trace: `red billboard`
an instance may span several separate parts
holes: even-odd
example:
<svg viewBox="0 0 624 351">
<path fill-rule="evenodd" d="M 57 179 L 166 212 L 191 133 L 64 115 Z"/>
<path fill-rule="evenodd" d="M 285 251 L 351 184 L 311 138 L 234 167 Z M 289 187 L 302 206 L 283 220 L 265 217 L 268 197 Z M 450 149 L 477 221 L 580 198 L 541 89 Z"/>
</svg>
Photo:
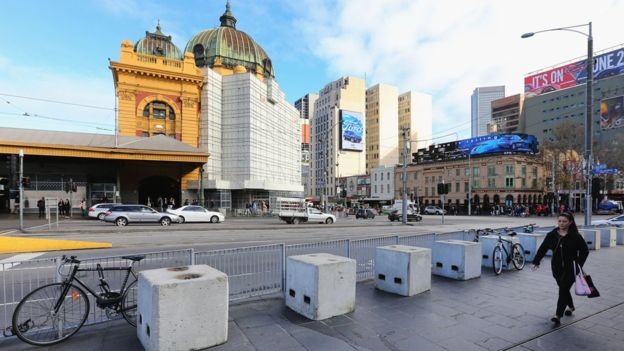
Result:
<svg viewBox="0 0 624 351">
<path fill-rule="evenodd" d="M 525 77 L 524 81 L 525 93 L 531 93 L 540 94 L 571 87 L 577 85 L 577 77 L 582 70 L 586 70 L 585 61 L 578 62 L 569 64 L 549 70 Z"/>
<path fill-rule="evenodd" d="M 524 78 L 525 93 L 533 93 L 537 95 L 586 83 L 587 78 L 586 65 L 586 59 L 576 62 L 528 76 Z M 624 73 L 624 47 L 594 56 L 593 79 L 596 81 L 618 75 Z"/>
</svg>

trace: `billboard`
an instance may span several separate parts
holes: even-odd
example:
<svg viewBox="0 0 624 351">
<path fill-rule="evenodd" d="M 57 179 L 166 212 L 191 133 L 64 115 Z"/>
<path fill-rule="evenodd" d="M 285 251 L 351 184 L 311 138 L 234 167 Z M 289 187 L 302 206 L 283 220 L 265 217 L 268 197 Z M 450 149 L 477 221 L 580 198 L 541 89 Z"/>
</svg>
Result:
<svg viewBox="0 0 624 351">
<path fill-rule="evenodd" d="M 473 156 L 510 152 L 521 153 L 527 153 L 534 154 L 538 152 L 538 143 L 535 136 L 526 134 L 493 134 L 474 138 L 457 141 L 457 148 L 464 153 Z"/>
<path fill-rule="evenodd" d="M 624 96 L 617 97 L 601 100 L 600 109 L 600 123 L 601 129 L 609 129 L 623 127 L 624 125 Z"/>
<path fill-rule="evenodd" d="M 545 71 L 528 76 L 524 78 L 525 93 L 533 93 L 537 95 L 586 83 L 587 78 L 586 65 L 586 60 L 580 60 L 580 61 L 568 64 Z M 594 81 L 624 73 L 624 48 L 620 48 L 594 57 L 594 66 L 593 71 L 594 77 Z"/>
<path fill-rule="evenodd" d="M 340 110 L 340 148 L 343 150 L 360 151 L 364 151 L 364 118 L 363 114 L 364 113 L 344 110 Z"/>
</svg>

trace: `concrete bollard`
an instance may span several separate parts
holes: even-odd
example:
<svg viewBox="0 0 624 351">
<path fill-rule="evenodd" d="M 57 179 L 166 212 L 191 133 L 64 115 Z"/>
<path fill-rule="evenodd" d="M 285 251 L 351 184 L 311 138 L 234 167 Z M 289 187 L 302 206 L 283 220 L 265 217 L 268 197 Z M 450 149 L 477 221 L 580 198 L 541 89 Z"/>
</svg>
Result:
<svg viewBox="0 0 624 351">
<path fill-rule="evenodd" d="M 375 254 L 375 285 L 378 289 L 404 296 L 411 296 L 431 289 L 431 266 L 432 254 L 431 249 L 412 246 L 400 245 L 388 245 L 390 246 L 377 247 Z"/>
<path fill-rule="evenodd" d="M 481 264 L 486 267 L 493 268 L 493 259 L 492 257 L 494 249 L 498 242 L 498 235 L 489 235 L 485 236 L 481 236 L 479 239 L 481 244 L 482 252 L 482 260 Z M 503 250 L 503 269 L 506 270 L 514 269 L 513 264 L 507 264 L 507 256 Z M 512 243 L 519 243 L 519 239 L 517 237 L 507 236 L 500 236 L 506 240 L 512 241 Z M 511 250 L 512 244 L 506 242 L 502 242 L 509 254 L 511 254 Z"/>
<path fill-rule="evenodd" d="M 599 229 L 601 233 L 600 235 L 601 241 L 601 246 L 602 248 L 606 248 L 615 247 L 617 244 L 617 232 L 615 227 L 598 227 L 595 229 Z"/>
<path fill-rule="evenodd" d="M 355 309 L 356 275 L 356 261 L 345 257 L 322 253 L 294 256 L 288 256 L 287 261 L 285 304 L 292 310 L 312 320 L 321 320 L 351 312 Z"/>
<path fill-rule="evenodd" d="M 227 275 L 207 265 L 192 265 L 194 266 L 148 270 L 140 272 L 138 282 L 137 335 L 146 351 L 168 350 L 193 350 L 202 349 L 221 344 L 227 342 L 228 328 L 228 279 Z"/>
<path fill-rule="evenodd" d="M 579 229 L 580 234 L 582 235 L 586 242 L 589 249 L 590 250 L 599 250 L 601 247 L 601 230 L 597 229 Z"/>
<path fill-rule="evenodd" d="M 618 227 L 617 229 L 616 227 L 616 241 L 617 245 L 624 245 L 624 228 L 622 228 Z"/>
<path fill-rule="evenodd" d="M 480 277 L 481 273 L 481 246 L 478 242 L 455 240 L 442 240 L 434 242 L 432 253 L 433 259 L 432 274 L 459 280 L 466 280 Z"/>
<path fill-rule="evenodd" d="M 518 233 L 517 236 L 521 245 L 523 246 L 525 257 L 525 262 L 532 262 L 540 246 L 543 242 L 545 238 L 546 234 L 544 233 Z"/>
</svg>

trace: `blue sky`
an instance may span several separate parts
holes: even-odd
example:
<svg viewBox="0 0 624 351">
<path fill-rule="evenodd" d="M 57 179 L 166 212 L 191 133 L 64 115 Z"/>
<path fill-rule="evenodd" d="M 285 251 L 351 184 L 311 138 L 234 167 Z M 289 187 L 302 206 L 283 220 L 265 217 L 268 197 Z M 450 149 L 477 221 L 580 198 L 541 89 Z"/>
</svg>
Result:
<svg viewBox="0 0 624 351">
<path fill-rule="evenodd" d="M 545 33 L 524 41 L 518 37 L 524 32 L 594 21 L 595 51 L 624 43 L 618 24 L 624 9 L 622 2 L 607 0 L 593 1 L 589 12 L 586 1 L 533 1 L 514 2 L 486 0 L 479 1 L 347 0 L 232 0 L 232 12 L 238 20 L 237 28 L 248 33 L 268 52 L 274 63 L 278 82 L 291 102 L 308 92 L 316 92 L 330 81 L 344 75 L 366 76 L 369 86 L 380 82 L 399 86 L 401 91 L 412 90 L 432 94 L 434 107 L 434 137 L 454 132 L 461 138 L 469 135 L 470 95 L 476 86 L 506 85 L 508 95 L 521 92 L 523 75 L 586 54 L 585 38 L 573 33 Z M 173 36 L 174 43 L 182 49 L 190 38 L 199 31 L 217 26 L 226 0 L 147 1 L 129 0 L 67 0 L 62 2 L 22 0 L 4 2 L 0 20 L 0 93 L 104 107 L 99 109 L 37 101 L 0 94 L 0 126 L 108 133 L 112 133 L 113 124 L 114 89 L 107 59 L 118 60 L 121 39 L 137 41 L 160 20 L 163 32 Z"/>
</svg>

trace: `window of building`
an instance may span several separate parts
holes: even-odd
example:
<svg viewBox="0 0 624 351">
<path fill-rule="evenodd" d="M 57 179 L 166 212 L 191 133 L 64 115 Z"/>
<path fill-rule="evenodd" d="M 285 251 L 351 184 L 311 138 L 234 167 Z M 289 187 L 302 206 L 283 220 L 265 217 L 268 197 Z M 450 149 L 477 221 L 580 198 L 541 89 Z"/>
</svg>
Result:
<svg viewBox="0 0 624 351">
<path fill-rule="evenodd" d="M 456 171 L 456 176 L 459 177 L 460 176 L 460 172 L 461 172 L 459 168 L 457 168 Z"/>
<path fill-rule="evenodd" d="M 441 183 L 442 181 L 442 176 L 438 176 L 438 182 Z"/>
<path fill-rule="evenodd" d="M 488 176 L 496 176 L 496 170 L 495 166 L 488 166 Z"/>
<path fill-rule="evenodd" d="M 466 189 L 463 191 L 468 192 L 469 190 L 469 184 L 470 183 L 466 182 L 463 184 L 465 185 L 464 189 Z"/>
<path fill-rule="evenodd" d="M 480 168 L 478 167 L 474 167 L 473 170 L 473 176 L 475 177 L 479 177 L 480 175 Z"/>
<path fill-rule="evenodd" d="M 522 176 L 526 176 L 527 170 L 525 165 L 522 165 L 521 170 L 521 174 Z"/>
<path fill-rule="evenodd" d="M 537 167 L 533 167 L 532 169 L 532 173 L 533 177 L 537 177 L 538 172 L 538 168 Z"/>
<path fill-rule="evenodd" d="M 418 179 L 417 174 L 415 171 L 414 176 L 414 180 L 417 180 Z"/>
<path fill-rule="evenodd" d="M 535 179 L 532 179 L 532 188 L 535 189 L 537 188 L 537 179 L 533 178 Z"/>
<path fill-rule="evenodd" d="M 381 179 L 379 180 L 383 181 L 383 173 L 380 173 L 380 177 Z"/>
<path fill-rule="evenodd" d="M 455 184 L 455 190 L 456 192 L 460 192 L 460 184 L 461 183 L 457 182 Z"/>
<path fill-rule="evenodd" d="M 451 169 L 448 169 L 447 172 L 447 176 L 450 177 L 451 177 Z"/>
<path fill-rule="evenodd" d="M 473 189 L 476 189 L 480 187 L 480 180 L 478 179 L 473 179 L 473 183 L 472 185 Z"/>
<path fill-rule="evenodd" d="M 495 182 L 496 178 L 488 178 L 488 188 L 495 188 L 496 186 Z"/>
<path fill-rule="evenodd" d="M 387 186 L 387 193 L 390 193 L 390 184 L 386 184 Z"/>
<path fill-rule="evenodd" d="M 469 168 L 465 168 L 465 176 L 469 176 L 469 172 L 470 172 Z"/>
<path fill-rule="evenodd" d="M 429 188 L 427 187 L 425 187 L 425 196 L 429 196 L 428 191 L 429 193 Z"/>
<path fill-rule="evenodd" d="M 145 106 L 143 112 L 143 116 L 148 118 L 163 119 L 175 120 L 175 113 L 172 107 L 164 102 L 158 101 L 154 101 Z"/>
<path fill-rule="evenodd" d="M 522 188 L 525 188 L 526 186 L 526 178 L 522 177 L 524 178 L 521 178 L 521 184 Z"/>
<path fill-rule="evenodd" d="M 425 178 L 425 184 L 428 184 L 429 182 L 429 178 L 427 175 Z"/>
<path fill-rule="evenodd" d="M 508 188 L 513 188 L 514 186 L 514 178 L 512 177 L 506 177 L 505 180 L 505 187 Z"/>
<path fill-rule="evenodd" d="M 514 175 L 514 165 L 512 164 L 506 164 L 505 167 L 505 173 L 508 175 Z"/>
</svg>

